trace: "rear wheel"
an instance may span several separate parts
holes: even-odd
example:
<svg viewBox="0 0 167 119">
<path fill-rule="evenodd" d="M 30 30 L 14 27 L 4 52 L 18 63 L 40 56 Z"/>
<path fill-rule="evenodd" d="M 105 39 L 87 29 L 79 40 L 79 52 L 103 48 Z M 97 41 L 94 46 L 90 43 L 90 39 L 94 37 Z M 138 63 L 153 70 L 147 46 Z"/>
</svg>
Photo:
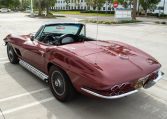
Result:
<svg viewBox="0 0 167 119">
<path fill-rule="evenodd" d="M 17 64 L 19 61 L 18 57 L 14 50 L 10 44 L 7 44 L 7 53 L 9 61 L 13 64 Z"/>
<path fill-rule="evenodd" d="M 51 66 L 49 73 L 49 85 L 52 92 L 55 97 L 60 101 L 64 102 L 72 100 L 75 96 L 76 94 L 76 92 L 68 76 L 64 71 L 59 68 L 58 68 L 55 66 Z"/>
</svg>

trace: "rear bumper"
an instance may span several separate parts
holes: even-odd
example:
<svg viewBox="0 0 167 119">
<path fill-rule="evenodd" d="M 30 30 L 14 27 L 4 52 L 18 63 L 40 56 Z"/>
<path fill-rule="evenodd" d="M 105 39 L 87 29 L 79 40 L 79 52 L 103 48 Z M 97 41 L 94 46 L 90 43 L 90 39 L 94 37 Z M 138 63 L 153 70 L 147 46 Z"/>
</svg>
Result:
<svg viewBox="0 0 167 119">
<path fill-rule="evenodd" d="M 137 89 L 123 94 L 112 96 L 105 96 L 100 94 L 84 88 L 81 88 L 81 90 L 87 93 L 96 97 L 107 99 L 116 99 L 131 95 L 132 94 L 136 93 L 139 91 Z M 152 87 L 154 85 L 161 79 L 162 79 L 162 78 L 164 74 L 163 72 L 159 71 L 158 73 L 158 77 L 156 79 L 149 82 L 148 83 L 148 84 L 144 86 L 145 89 L 148 88 Z"/>
</svg>

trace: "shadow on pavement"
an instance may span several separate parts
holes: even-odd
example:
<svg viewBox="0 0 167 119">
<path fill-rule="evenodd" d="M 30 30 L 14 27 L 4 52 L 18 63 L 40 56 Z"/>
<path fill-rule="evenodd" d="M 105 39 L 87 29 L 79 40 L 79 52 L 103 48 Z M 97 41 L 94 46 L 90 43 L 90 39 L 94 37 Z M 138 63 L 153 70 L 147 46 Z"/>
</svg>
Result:
<svg viewBox="0 0 167 119">
<path fill-rule="evenodd" d="M 67 119 L 65 118 L 71 119 L 75 119 L 73 118 L 80 119 L 166 119 L 167 115 L 167 107 L 159 102 L 158 102 L 145 94 L 141 92 L 132 95 L 124 98 L 113 100 L 97 99 L 91 98 L 81 95 L 80 95 L 74 100 L 70 102 L 66 103 L 62 103 L 56 100 L 52 100 L 48 102 L 40 104 L 47 110 L 47 117 L 48 119 L 52 119 L 55 117 L 58 119 Z M 47 85 L 47 84 L 42 81 L 32 74 L 20 66 L 18 67 L 20 72 L 21 76 L 16 72 L 12 72 L 11 69 L 15 66 L 11 64 L 6 62 L 5 67 L 6 70 L 12 78 L 14 80 L 28 92 L 30 91 L 28 84 L 29 84 L 29 81 L 40 84 L 44 87 L 48 86 Z M 37 100 L 35 101 L 40 101 L 40 100 L 35 94 L 31 95 Z M 50 91 L 47 92 L 50 93 Z"/>
</svg>

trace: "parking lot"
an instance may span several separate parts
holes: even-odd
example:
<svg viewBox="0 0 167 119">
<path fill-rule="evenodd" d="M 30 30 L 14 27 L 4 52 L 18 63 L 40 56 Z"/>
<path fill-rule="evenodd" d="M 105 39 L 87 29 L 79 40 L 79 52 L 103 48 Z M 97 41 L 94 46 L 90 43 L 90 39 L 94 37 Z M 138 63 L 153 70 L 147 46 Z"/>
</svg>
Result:
<svg viewBox="0 0 167 119">
<path fill-rule="evenodd" d="M 123 119 L 167 119 L 167 76 L 165 75 L 161 81 L 159 81 L 157 85 L 151 88 L 146 90 L 142 89 L 137 93 L 124 98 L 114 100 L 94 99 L 80 95 L 76 99 L 71 102 L 67 103 L 62 103 L 56 100 L 52 95 L 46 83 L 42 81 L 19 65 L 14 65 L 9 63 L 6 52 L 6 47 L 2 45 L 3 43 L 3 39 L 6 35 L 10 33 L 19 34 L 26 34 L 37 31 L 40 26 L 45 23 L 52 22 L 78 22 L 80 19 L 73 17 L 69 17 L 53 19 L 29 18 L 23 13 L 9 13 L 7 14 L 0 14 L 0 119 Z M 149 22 L 151 23 L 145 23 L 130 24 L 116 25 L 105 25 L 87 24 L 87 35 L 91 37 L 97 38 L 103 40 L 115 40 L 127 43 L 141 49 L 150 54 L 154 56 L 162 65 L 162 71 L 167 75 L 167 25 L 159 25 Z M 96 34 L 98 27 L 98 35 Z"/>
</svg>

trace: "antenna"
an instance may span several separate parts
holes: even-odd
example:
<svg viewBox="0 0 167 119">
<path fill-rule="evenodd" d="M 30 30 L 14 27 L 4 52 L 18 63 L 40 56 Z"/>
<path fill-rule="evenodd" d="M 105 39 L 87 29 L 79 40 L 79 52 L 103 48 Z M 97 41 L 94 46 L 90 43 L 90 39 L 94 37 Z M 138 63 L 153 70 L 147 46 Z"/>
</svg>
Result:
<svg viewBox="0 0 167 119">
<path fill-rule="evenodd" d="M 97 25 L 96 29 L 97 27 L 96 32 L 96 49 L 97 51 L 98 38 L 98 25 L 99 17 L 98 12 L 99 14 L 98 9 L 99 11 L 98 6 L 99 0 L 97 0 L 96 5 L 97 13 L 96 11 L 97 15 L 96 17 L 97 17 L 96 25 Z M 97 54 L 95 57 L 95 65 L 97 62 Z"/>
<path fill-rule="evenodd" d="M 98 22 L 99 22 L 99 15 L 98 15 L 99 12 L 98 12 L 98 2 L 99 2 L 99 0 L 97 0 L 96 5 L 97 6 L 97 12 L 96 13 L 97 13 L 97 16 L 96 16 L 97 18 L 96 19 L 97 30 L 96 30 L 96 41 L 97 41 L 97 38 L 98 38 Z M 96 42 L 96 43 L 98 43 Z M 96 45 L 97 45 L 97 44 Z"/>
</svg>

